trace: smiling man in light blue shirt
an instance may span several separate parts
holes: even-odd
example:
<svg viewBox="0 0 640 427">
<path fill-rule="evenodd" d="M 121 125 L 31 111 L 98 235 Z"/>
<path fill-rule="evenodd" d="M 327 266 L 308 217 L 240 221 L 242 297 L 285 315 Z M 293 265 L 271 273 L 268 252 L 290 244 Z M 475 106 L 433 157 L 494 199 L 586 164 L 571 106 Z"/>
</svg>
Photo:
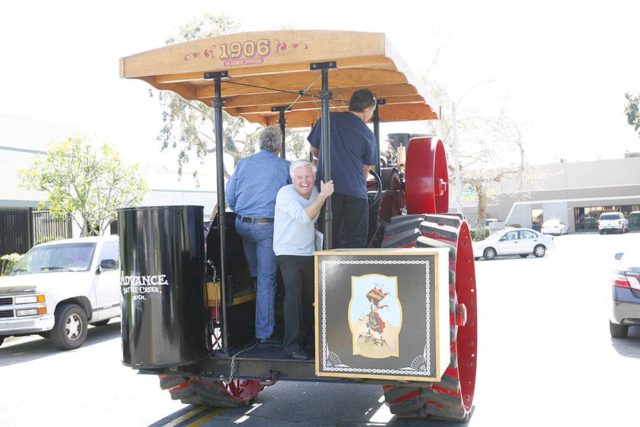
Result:
<svg viewBox="0 0 640 427">
<path fill-rule="evenodd" d="M 305 339 L 311 337 L 314 272 L 313 261 L 315 234 L 315 224 L 320 211 L 326 200 L 333 192 L 333 182 L 321 182 L 320 193 L 315 186 L 316 167 L 304 160 L 298 160 L 291 163 L 290 173 L 293 184 L 282 187 L 277 195 L 275 207 L 274 237 L 273 246 L 284 283 L 285 295 L 283 307 L 285 327 L 283 343 L 284 351 L 291 357 L 297 359 L 307 359 L 308 357 L 304 350 Z"/>
</svg>

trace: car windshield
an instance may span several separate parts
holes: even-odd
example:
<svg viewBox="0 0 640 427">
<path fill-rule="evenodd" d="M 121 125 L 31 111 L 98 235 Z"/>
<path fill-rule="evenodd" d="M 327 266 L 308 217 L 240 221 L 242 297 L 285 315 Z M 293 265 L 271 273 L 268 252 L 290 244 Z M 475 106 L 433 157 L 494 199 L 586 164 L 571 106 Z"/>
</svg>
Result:
<svg viewBox="0 0 640 427">
<path fill-rule="evenodd" d="M 71 243 L 67 244 L 61 244 L 41 246 L 35 246 L 22 257 L 11 271 L 10 275 L 30 274 L 51 272 L 68 271 L 76 272 L 89 270 L 95 249 L 96 243 Z"/>
<path fill-rule="evenodd" d="M 618 214 L 603 214 L 605 215 L 601 215 L 600 220 L 615 220 L 620 219 L 620 215 Z"/>
</svg>

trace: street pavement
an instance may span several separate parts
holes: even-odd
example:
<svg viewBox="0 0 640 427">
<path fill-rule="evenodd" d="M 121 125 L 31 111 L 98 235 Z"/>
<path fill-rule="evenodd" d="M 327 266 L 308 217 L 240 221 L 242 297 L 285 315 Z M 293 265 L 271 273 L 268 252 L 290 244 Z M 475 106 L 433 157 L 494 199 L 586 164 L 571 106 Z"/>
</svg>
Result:
<svg viewBox="0 0 640 427">
<path fill-rule="evenodd" d="M 476 427 L 520 426 L 639 426 L 636 393 L 640 368 L 640 328 L 631 328 L 629 340 L 610 339 L 608 327 L 608 313 L 615 253 L 640 244 L 640 232 L 621 235 L 573 234 L 555 238 L 556 249 L 543 258 L 518 257 L 476 262 L 479 322 L 478 341 L 478 372 L 473 415 L 468 425 Z M 82 426 L 86 425 L 169 426 L 447 426 L 456 424 L 436 421 L 400 420 L 392 416 L 386 406 L 379 386 L 306 382 L 281 382 L 262 391 L 253 406 L 245 408 L 216 410 L 186 405 L 170 400 L 168 393 L 159 389 L 157 378 L 136 373 L 122 365 L 118 322 L 91 329 L 86 344 L 77 350 L 61 353 L 39 336 L 7 339 L 0 349 L 0 426 Z"/>
</svg>

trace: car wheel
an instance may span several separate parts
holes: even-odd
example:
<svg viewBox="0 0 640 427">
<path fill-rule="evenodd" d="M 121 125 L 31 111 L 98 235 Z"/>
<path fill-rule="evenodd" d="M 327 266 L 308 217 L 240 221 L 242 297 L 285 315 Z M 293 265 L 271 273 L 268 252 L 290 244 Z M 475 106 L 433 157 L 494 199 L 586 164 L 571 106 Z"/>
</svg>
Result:
<svg viewBox="0 0 640 427">
<path fill-rule="evenodd" d="M 523 258 L 527 258 L 529 254 L 520 254 L 520 257 Z"/>
<path fill-rule="evenodd" d="M 533 252 L 536 257 L 542 257 L 545 255 L 546 251 L 546 247 L 542 245 L 536 245 Z"/>
<path fill-rule="evenodd" d="M 603 229 L 602 231 L 601 229 L 599 232 L 600 235 L 603 235 L 604 233 Z"/>
<path fill-rule="evenodd" d="M 87 317 L 83 309 L 79 306 L 75 304 L 64 304 L 56 310 L 54 326 L 50 333 L 50 338 L 54 346 L 61 350 L 68 350 L 77 348 L 83 344 L 87 335 Z"/>
<path fill-rule="evenodd" d="M 496 256 L 497 254 L 495 249 L 490 247 L 488 248 L 486 248 L 483 253 L 483 257 L 488 260 L 493 260 Z"/>
<path fill-rule="evenodd" d="M 612 338 L 627 338 L 628 334 L 628 326 L 626 325 L 622 325 L 614 323 L 610 321 L 609 320 L 610 330 L 610 334 Z"/>
</svg>

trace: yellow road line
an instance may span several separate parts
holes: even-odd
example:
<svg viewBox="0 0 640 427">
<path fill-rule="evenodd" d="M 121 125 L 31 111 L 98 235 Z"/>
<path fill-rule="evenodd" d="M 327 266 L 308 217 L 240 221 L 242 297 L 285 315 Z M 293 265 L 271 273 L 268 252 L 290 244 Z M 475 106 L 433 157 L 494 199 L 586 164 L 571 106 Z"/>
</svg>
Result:
<svg viewBox="0 0 640 427">
<path fill-rule="evenodd" d="M 226 409 L 222 408 L 216 408 L 208 414 L 200 418 L 194 422 L 190 424 L 188 424 L 188 427 L 198 427 L 210 420 L 221 414 Z"/>
<path fill-rule="evenodd" d="M 200 406 L 195 409 L 183 415 L 167 424 L 166 424 L 162 427 L 173 427 L 207 409 L 209 409 L 209 407 L 205 406 Z"/>
</svg>

